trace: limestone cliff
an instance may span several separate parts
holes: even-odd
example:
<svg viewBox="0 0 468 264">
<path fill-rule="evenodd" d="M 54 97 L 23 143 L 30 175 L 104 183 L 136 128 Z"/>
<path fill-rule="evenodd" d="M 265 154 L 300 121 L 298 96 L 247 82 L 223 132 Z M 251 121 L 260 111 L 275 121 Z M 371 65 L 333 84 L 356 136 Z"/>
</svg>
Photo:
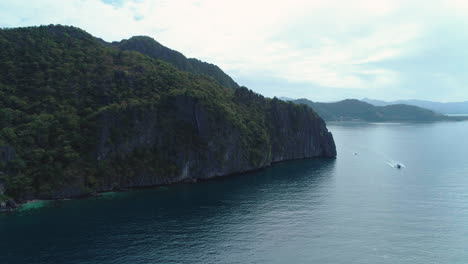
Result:
<svg viewBox="0 0 468 264">
<path fill-rule="evenodd" d="M 180 71 L 171 64 L 137 52 L 117 49 L 74 27 L 51 26 L 0 30 L 0 122 L 0 192 L 3 201 L 12 197 L 21 202 L 32 199 L 50 199 L 76 197 L 107 190 L 149 186 L 217 177 L 258 169 L 280 161 L 317 157 L 336 157 L 334 142 L 323 121 L 311 108 L 264 97 L 244 87 L 233 88 L 220 85 L 221 81 L 210 75 Z"/>
<path fill-rule="evenodd" d="M 310 109 L 274 100 L 261 99 L 266 106 L 265 117 L 268 136 L 263 142 L 245 142 L 247 136 L 244 131 L 226 120 L 221 119 L 195 98 L 187 96 L 178 96 L 170 99 L 172 110 L 168 119 L 166 109 L 161 108 L 148 111 L 130 110 L 116 114 L 105 113 L 100 117 L 101 127 L 99 139 L 95 155 L 98 160 L 132 160 L 131 170 L 127 169 L 129 162 L 121 163 L 113 163 L 111 171 L 100 189 L 139 187 L 217 177 L 254 170 L 268 166 L 275 162 L 316 157 L 336 157 L 336 151 L 332 135 L 327 129 L 323 120 Z M 128 136 L 116 141 L 110 139 L 112 130 L 127 127 Z M 148 163 L 134 161 L 135 152 L 139 152 L 137 160 L 141 161 L 149 153 L 158 152 L 158 158 Z M 169 169 L 159 170 L 170 164 L 174 170 Z M 130 124 L 124 124 L 130 119 Z"/>
</svg>

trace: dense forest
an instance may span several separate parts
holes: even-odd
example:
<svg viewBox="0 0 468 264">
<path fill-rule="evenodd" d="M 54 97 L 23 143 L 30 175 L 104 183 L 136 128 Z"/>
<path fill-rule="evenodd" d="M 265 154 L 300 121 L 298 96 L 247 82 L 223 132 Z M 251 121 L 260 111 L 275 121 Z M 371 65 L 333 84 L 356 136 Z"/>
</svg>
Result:
<svg viewBox="0 0 468 264">
<path fill-rule="evenodd" d="M 224 82 L 192 68 L 182 72 L 170 63 L 128 49 L 133 49 L 127 40 L 121 43 L 125 48 L 121 49 L 115 44 L 106 43 L 75 27 L 52 26 L 0 29 L 0 200 L 12 197 L 21 202 L 29 199 L 74 197 L 95 192 L 120 188 L 153 185 L 241 172 L 266 166 L 275 161 L 316 156 L 336 156 L 333 140 L 324 123 L 310 108 L 263 97 L 243 87 L 237 88 L 237 84 L 223 86 Z"/>
<path fill-rule="evenodd" d="M 148 36 L 137 36 L 129 39 L 118 42 L 112 42 L 111 45 L 122 50 L 127 50 L 136 51 L 156 59 L 160 59 L 170 63 L 177 68 L 177 69 L 195 74 L 204 75 L 210 77 L 224 87 L 233 88 L 239 88 L 239 85 L 229 76 L 221 70 L 218 66 L 198 60 L 194 58 L 187 58 L 182 54 L 177 51 L 167 48 Z"/>
</svg>

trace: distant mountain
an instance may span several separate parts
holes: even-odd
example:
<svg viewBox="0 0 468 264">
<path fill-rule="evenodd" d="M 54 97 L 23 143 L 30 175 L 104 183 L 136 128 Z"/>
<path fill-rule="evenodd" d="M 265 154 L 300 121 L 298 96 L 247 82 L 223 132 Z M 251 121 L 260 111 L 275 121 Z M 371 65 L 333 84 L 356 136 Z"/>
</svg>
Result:
<svg viewBox="0 0 468 264">
<path fill-rule="evenodd" d="M 365 99 L 361 99 L 360 101 L 365 102 L 371 104 L 375 106 L 384 106 L 391 105 L 392 103 L 385 101 L 372 99 L 368 98 L 363 98 Z"/>
<path fill-rule="evenodd" d="M 369 103 L 376 106 L 383 106 L 399 104 L 404 104 L 416 106 L 424 108 L 429 109 L 438 113 L 445 114 L 468 114 L 468 101 L 462 102 L 454 102 L 446 103 L 429 101 L 419 100 L 409 100 L 385 101 L 377 100 L 365 98 L 360 101 Z"/>
<path fill-rule="evenodd" d="M 203 75 L 213 78 L 216 81 L 221 85 L 230 88 L 239 88 L 239 85 L 229 76 L 221 70 L 218 66 L 192 58 L 187 58 L 181 53 L 166 47 L 156 41 L 150 37 L 144 36 L 136 36 L 129 39 L 123 40 L 119 42 L 112 42 L 111 45 L 122 50 L 136 51 L 153 58 L 163 60 L 170 63 L 180 70 L 189 72 L 194 74 Z"/>
<path fill-rule="evenodd" d="M 398 104 L 385 106 L 375 106 L 368 103 L 353 99 L 349 99 L 332 103 L 325 103 L 315 102 L 305 99 L 299 99 L 292 102 L 299 104 L 304 104 L 311 107 L 324 119 L 328 121 L 336 121 L 359 120 L 374 122 L 399 121 L 428 121 L 451 120 L 459 120 L 464 118 L 458 117 L 448 117 L 420 107 L 402 104 Z"/>
<path fill-rule="evenodd" d="M 286 97 L 279 97 L 277 98 L 283 101 L 293 101 L 297 99 Z"/>
</svg>

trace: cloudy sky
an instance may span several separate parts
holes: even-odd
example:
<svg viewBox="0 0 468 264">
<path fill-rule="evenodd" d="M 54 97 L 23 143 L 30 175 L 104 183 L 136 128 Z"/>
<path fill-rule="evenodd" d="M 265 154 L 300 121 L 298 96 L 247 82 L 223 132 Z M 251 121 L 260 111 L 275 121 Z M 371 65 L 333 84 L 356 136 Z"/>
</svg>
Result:
<svg viewBox="0 0 468 264">
<path fill-rule="evenodd" d="M 352 0 L 232 0 L 43 0 L 0 0 L 0 27 L 14 27 L 47 24 L 61 24 L 77 26 L 96 36 L 108 41 L 120 40 L 135 35 L 148 35 L 165 45 L 186 55 L 217 64 L 240 84 L 267 96 L 283 96 L 295 98 L 308 98 L 315 101 L 329 101 L 347 98 L 404 99 L 423 99 L 441 101 L 468 101 L 468 10 L 468 0 Z"/>
</svg>

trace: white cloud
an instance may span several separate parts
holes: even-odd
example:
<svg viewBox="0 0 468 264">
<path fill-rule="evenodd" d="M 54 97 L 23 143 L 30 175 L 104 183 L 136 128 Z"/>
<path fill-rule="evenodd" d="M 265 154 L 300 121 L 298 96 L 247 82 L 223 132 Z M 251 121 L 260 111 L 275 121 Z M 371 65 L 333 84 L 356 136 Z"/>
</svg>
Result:
<svg viewBox="0 0 468 264">
<path fill-rule="evenodd" d="M 94 35 L 109 41 L 127 38 L 133 35 L 149 35 L 162 43 L 191 57 L 196 57 L 217 64 L 233 76 L 243 80 L 253 80 L 259 76 L 277 78 L 293 83 L 309 83 L 311 87 L 327 87 L 345 90 L 377 91 L 387 88 L 407 89 L 401 76 L 406 73 L 394 68 L 385 67 L 380 63 L 410 57 L 423 51 L 426 43 L 421 40 L 439 23 L 435 17 L 449 20 L 452 15 L 465 21 L 463 17 L 468 13 L 467 1 L 456 0 L 438 1 L 368 0 L 343 1 L 335 0 L 290 0 L 286 1 L 246 0 L 226 1 L 212 0 L 129 0 L 117 5 L 106 4 L 99 0 L 31 0 L 27 1 L 0 1 L 0 25 L 9 27 L 56 23 L 74 25 L 82 28 Z M 262 88 L 250 87 L 271 96 L 273 92 Z"/>
</svg>

